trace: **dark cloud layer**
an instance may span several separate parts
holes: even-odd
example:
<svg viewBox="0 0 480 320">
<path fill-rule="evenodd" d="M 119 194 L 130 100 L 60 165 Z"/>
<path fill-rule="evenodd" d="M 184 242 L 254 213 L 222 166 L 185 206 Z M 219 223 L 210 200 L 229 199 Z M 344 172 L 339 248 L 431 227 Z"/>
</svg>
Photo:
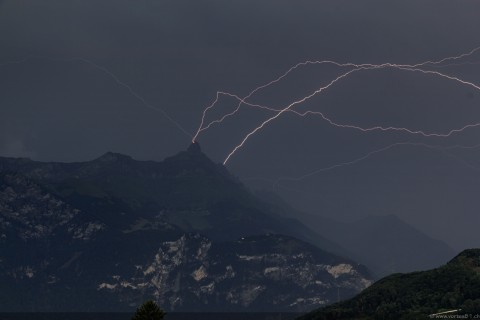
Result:
<svg viewBox="0 0 480 320">
<path fill-rule="evenodd" d="M 87 63 L 76 60 L 60 60 L 78 57 L 90 60 L 108 69 L 152 105 L 163 109 L 189 132 L 196 131 L 204 107 L 212 102 L 218 89 L 244 95 L 257 85 L 269 81 L 300 60 L 315 59 L 376 63 L 388 61 L 411 63 L 457 54 L 480 45 L 480 1 L 160 1 L 152 0 L 130 1 L 0 1 L 0 155 L 26 156 L 41 160 L 73 161 L 91 159 L 108 150 L 126 153 L 141 159 L 161 159 L 187 147 L 189 139 L 160 113 L 147 108 L 107 74 Z M 478 152 L 465 150 L 441 151 L 403 145 L 357 164 L 318 175 L 298 183 L 282 183 L 277 190 L 304 210 L 345 219 L 371 214 L 397 214 L 435 237 L 445 239 L 458 249 L 480 242 L 473 226 L 479 223 L 477 198 L 472 190 L 478 190 Z M 365 125 L 396 125 L 431 131 L 457 127 L 480 118 L 478 107 L 480 93 L 470 88 L 427 76 L 388 70 L 362 73 L 352 77 L 300 108 L 322 110 L 339 121 Z M 351 160 L 395 142 L 408 141 L 450 145 L 478 143 L 475 128 L 449 140 L 421 139 L 402 134 L 359 134 L 353 131 L 334 129 L 317 119 L 301 120 L 286 114 L 252 139 L 229 163 L 230 169 L 242 177 L 275 179 L 284 176 L 298 176 L 316 169 Z M 212 129 L 199 138 L 204 150 L 216 161 L 221 161 L 251 127 L 267 115 L 246 109 L 236 120 Z M 337 71 L 331 68 L 314 68 L 296 73 L 291 79 L 255 97 L 260 102 L 281 106 L 325 83 Z M 479 65 L 444 69 L 479 84 Z M 218 108 L 232 108 L 235 104 L 230 99 Z M 3 64 L 21 59 L 31 57 L 22 63 Z M 480 54 L 470 60 L 479 61 Z"/>
</svg>

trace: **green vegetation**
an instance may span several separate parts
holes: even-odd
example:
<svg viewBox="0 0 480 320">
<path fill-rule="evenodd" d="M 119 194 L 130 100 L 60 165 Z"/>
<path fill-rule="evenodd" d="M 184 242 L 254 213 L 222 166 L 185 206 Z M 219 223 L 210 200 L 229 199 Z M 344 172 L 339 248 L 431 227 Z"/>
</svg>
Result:
<svg viewBox="0 0 480 320">
<path fill-rule="evenodd" d="M 136 311 L 135 315 L 132 318 L 132 320 L 159 320 L 164 319 L 165 313 L 162 309 L 159 308 L 157 304 L 154 301 L 150 300 L 141 305 Z"/>
<path fill-rule="evenodd" d="M 449 310 L 460 309 L 459 314 L 469 313 L 474 314 L 480 314 L 480 249 L 472 249 L 464 251 L 444 266 L 428 271 L 403 274 L 395 274 L 387 277 L 377 282 L 352 299 L 315 311 L 301 318 L 305 320 L 336 319 L 425 319 L 428 315 Z"/>
</svg>

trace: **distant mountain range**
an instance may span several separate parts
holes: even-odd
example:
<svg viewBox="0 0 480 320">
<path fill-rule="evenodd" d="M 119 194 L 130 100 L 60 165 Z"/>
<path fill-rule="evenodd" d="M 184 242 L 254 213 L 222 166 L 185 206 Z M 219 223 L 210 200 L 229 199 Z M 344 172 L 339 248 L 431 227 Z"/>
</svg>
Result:
<svg viewBox="0 0 480 320">
<path fill-rule="evenodd" d="M 480 249 L 470 249 L 461 253 L 444 266 L 428 271 L 403 274 L 395 274 L 387 277 L 377 282 L 352 299 L 323 308 L 306 315 L 300 320 L 366 319 L 417 319 L 440 318 L 473 318 L 480 313 Z"/>
<path fill-rule="evenodd" d="M 433 239 L 394 215 L 386 215 L 384 216 L 371 216 L 347 223 L 336 222 L 330 219 L 315 217 L 308 221 L 311 228 L 351 251 L 356 260 L 368 266 L 372 272 L 373 276 L 378 279 L 392 273 L 427 270 L 446 263 L 451 257 L 455 255 L 455 251 L 442 241 Z"/>
<path fill-rule="evenodd" d="M 122 154 L 108 153 L 93 161 L 73 163 L 44 163 L 26 159 L 0 158 L 0 311 L 130 311 L 145 300 L 153 298 L 169 311 L 305 311 L 352 296 L 372 283 L 367 269 L 350 259 L 340 257 L 338 253 L 347 250 L 311 230 L 294 218 L 280 215 L 275 207 L 255 197 L 222 166 L 212 162 L 202 153 L 198 144 L 192 144 L 187 150 L 161 162 L 138 161 Z"/>
<path fill-rule="evenodd" d="M 300 212 L 291 207 L 276 195 L 269 192 L 260 191 L 256 194 L 265 201 L 276 207 L 277 211 L 289 217 L 295 217 L 307 225 L 313 230 L 334 242 L 340 247 L 349 249 L 344 254 L 365 265 L 370 269 L 374 278 L 379 279 L 391 273 L 418 271 L 431 269 L 446 263 L 456 252 L 442 241 L 433 239 L 394 215 L 374 215 L 351 222 L 340 222 L 318 215 L 308 214 Z"/>
</svg>

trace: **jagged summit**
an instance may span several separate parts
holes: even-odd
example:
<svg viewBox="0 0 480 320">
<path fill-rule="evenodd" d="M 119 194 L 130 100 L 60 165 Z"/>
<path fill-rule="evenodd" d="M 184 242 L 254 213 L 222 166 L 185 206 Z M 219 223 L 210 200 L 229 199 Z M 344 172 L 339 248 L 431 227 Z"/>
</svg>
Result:
<svg viewBox="0 0 480 320">
<path fill-rule="evenodd" d="M 223 166 L 216 163 L 211 159 L 203 152 L 199 143 L 195 141 L 190 144 L 186 150 L 178 152 L 178 153 L 170 157 L 164 159 L 163 163 L 173 166 L 179 169 L 195 170 L 199 168 L 202 168 L 212 172 L 222 172 L 222 174 L 225 174 Z"/>
<path fill-rule="evenodd" d="M 188 152 L 197 154 L 202 153 L 203 153 L 201 149 L 200 144 L 196 141 L 194 142 L 192 142 L 187 149 Z"/>
</svg>

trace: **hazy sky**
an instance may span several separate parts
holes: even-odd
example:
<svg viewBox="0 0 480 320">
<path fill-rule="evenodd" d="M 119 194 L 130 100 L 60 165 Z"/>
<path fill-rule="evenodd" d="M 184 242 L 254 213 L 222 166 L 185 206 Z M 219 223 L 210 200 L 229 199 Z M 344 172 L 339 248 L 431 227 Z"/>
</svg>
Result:
<svg viewBox="0 0 480 320">
<path fill-rule="evenodd" d="M 128 154 L 136 158 L 160 160 L 188 147 L 190 138 L 160 112 L 146 107 L 140 98 L 154 108 L 161 108 L 186 131 L 193 134 L 197 130 L 203 109 L 215 100 L 217 90 L 245 96 L 254 88 L 277 77 L 298 61 L 328 59 L 341 62 L 372 63 L 393 62 L 410 64 L 459 54 L 480 46 L 480 1 L 338 1 L 174 1 L 142 0 L 64 1 L 0 1 L 0 155 L 26 157 L 41 160 L 71 161 L 92 159 L 109 150 Z M 302 210 L 346 220 L 372 214 L 396 214 L 434 237 L 443 239 L 456 248 L 478 245 L 480 170 L 479 149 L 433 149 L 418 145 L 401 144 L 387 149 L 359 162 L 320 173 L 298 182 L 283 181 L 275 185 L 276 190 Z M 363 126 L 397 126 L 429 132 L 445 132 L 480 120 L 480 90 L 430 75 L 389 69 L 359 72 L 340 82 L 323 94 L 298 106 L 298 110 L 321 111 L 339 122 Z M 334 128 L 317 117 L 301 118 L 284 114 L 250 139 L 227 164 L 231 171 L 257 187 L 271 188 L 278 177 L 295 177 L 364 157 L 369 153 L 399 142 L 449 146 L 478 144 L 479 128 L 472 128 L 448 138 L 427 138 L 396 132 L 362 133 L 354 130 Z M 252 97 L 251 102 L 283 107 L 327 83 L 342 70 L 331 66 L 300 68 L 283 82 Z M 210 129 L 199 137 L 203 150 L 219 163 L 248 132 L 272 114 L 245 107 L 238 116 Z M 461 61 L 468 64 L 433 69 L 479 84 L 480 80 L 479 52 Z M 224 98 L 208 116 L 210 120 L 236 107 L 235 100 Z M 129 86 L 133 93 L 117 81 Z"/>
</svg>

